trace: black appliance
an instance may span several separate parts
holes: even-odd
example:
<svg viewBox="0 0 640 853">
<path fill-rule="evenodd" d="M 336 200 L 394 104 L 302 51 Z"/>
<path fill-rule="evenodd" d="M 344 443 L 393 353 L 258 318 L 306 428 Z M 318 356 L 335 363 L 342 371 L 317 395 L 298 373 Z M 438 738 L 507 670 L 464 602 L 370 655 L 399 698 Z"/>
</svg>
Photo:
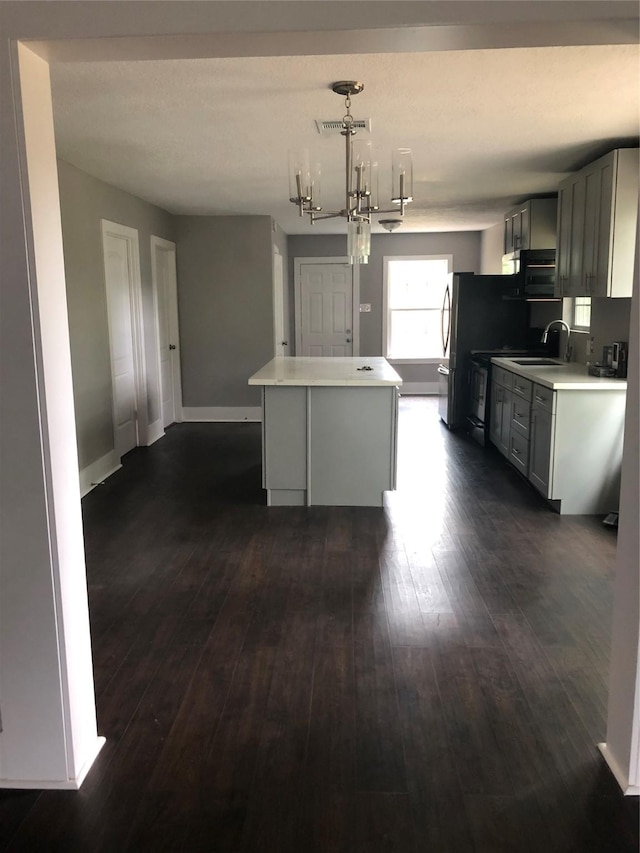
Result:
<svg viewBox="0 0 640 853">
<path fill-rule="evenodd" d="M 449 361 L 438 366 L 439 396 L 439 415 L 450 430 L 466 426 L 469 412 L 469 383 L 471 350 L 527 350 L 528 305 L 524 300 L 509 301 L 502 298 L 504 277 L 499 275 L 486 276 L 469 273 L 455 273 L 450 276 L 445 293 L 441 316 L 443 357 Z"/>
<path fill-rule="evenodd" d="M 502 268 L 505 276 L 504 283 L 503 298 L 507 300 L 526 300 L 530 301 L 558 299 L 555 295 L 556 263 L 555 254 L 555 248 L 550 249 L 520 250 L 510 255 L 503 256 Z"/>
<path fill-rule="evenodd" d="M 470 355 L 469 382 L 469 406 L 466 424 L 469 433 L 473 439 L 484 447 L 489 441 L 491 378 L 491 359 L 497 357 L 512 357 L 538 355 L 539 351 L 528 349 L 517 350 L 511 349 L 498 349 L 485 351 L 472 351 Z"/>
</svg>

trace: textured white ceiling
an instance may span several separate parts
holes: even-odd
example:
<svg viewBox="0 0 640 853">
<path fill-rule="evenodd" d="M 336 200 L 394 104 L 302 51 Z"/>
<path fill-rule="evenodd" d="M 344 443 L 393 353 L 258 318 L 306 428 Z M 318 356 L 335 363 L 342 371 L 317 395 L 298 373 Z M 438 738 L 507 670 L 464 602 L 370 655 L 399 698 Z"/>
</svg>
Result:
<svg viewBox="0 0 640 853">
<path fill-rule="evenodd" d="M 390 194 L 390 153 L 394 146 L 409 146 L 414 152 L 414 203 L 409 206 L 403 231 L 477 230 L 494 225 L 509 206 L 530 196 L 554 191 L 564 175 L 618 144 L 638 144 L 639 104 L 638 45 L 576 46 L 443 51 L 433 53 L 371 54 L 145 61 L 54 63 L 51 67 L 56 135 L 59 156 L 93 175 L 177 214 L 269 214 L 289 233 L 343 233 L 343 220 L 322 222 L 311 227 L 288 201 L 287 150 L 308 147 L 323 166 L 323 202 L 329 209 L 343 206 L 344 157 L 342 137 L 320 138 L 314 119 L 340 119 L 344 113 L 343 100 L 328 89 L 335 79 L 362 79 L 366 90 L 352 100 L 355 118 L 371 118 L 373 142 L 381 163 L 381 202 Z"/>
</svg>

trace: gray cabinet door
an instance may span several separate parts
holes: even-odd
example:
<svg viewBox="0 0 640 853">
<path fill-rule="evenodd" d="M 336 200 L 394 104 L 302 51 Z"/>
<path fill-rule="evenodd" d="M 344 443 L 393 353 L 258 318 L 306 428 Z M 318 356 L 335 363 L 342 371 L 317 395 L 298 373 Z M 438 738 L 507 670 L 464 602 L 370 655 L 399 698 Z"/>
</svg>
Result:
<svg viewBox="0 0 640 853">
<path fill-rule="evenodd" d="M 551 497 L 551 472 L 553 433 L 553 416 L 549 411 L 534 405 L 531 410 L 530 437 L 529 480 L 545 498 Z"/>
<path fill-rule="evenodd" d="M 511 399 L 511 392 L 506 388 L 494 382 L 491 387 L 491 410 L 490 433 L 490 440 L 503 455 L 508 459 L 510 451 Z"/>
</svg>

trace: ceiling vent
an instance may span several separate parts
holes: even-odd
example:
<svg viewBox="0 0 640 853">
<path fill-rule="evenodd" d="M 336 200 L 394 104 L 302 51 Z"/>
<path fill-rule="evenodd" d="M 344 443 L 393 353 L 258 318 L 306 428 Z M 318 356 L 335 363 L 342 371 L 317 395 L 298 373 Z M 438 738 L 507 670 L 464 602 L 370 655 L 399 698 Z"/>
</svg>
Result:
<svg viewBox="0 0 640 853">
<path fill-rule="evenodd" d="M 314 120 L 319 134 L 325 136 L 330 136 L 339 135 L 342 130 L 342 119 L 336 120 Z M 353 119 L 353 128 L 357 131 L 363 131 L 371 134 L 371 119 Z"/>
</svg>

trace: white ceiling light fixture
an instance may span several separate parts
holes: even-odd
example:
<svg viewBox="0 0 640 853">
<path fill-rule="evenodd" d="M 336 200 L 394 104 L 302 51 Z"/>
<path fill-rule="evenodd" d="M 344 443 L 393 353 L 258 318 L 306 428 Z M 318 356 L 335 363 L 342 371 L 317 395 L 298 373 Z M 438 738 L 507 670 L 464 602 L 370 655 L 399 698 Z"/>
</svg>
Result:
<svg viewBox="0 0 640 853">
<path fill-rule="evenodd" d="M 340 133 L 345 137 L 345 207 L 339 211 L 325 212 L 322 206 L 320 187 L 321 168 L 319 163 L 310 163 L 308 149 L 289 153 L 289 190 L 290 201 L 298 206 L 300 216 L 309 215 L 312 225 L 315 221 L 342 216 L 347 220 L 347 253 L 351 264 L 368 263 L 370 248 L 372 215 L 391 213 L 401 217 L 405 214 L 405 206 L 412 201 L 413 183 L 412 151 L 407 148 L 395 149 L 392 158 L 392 195 L 391 202 L 400 207 L 389 210 L 380 210 L 378 203 L 378 163 L 373 160 L 371 141 L 354 141 L 357 123 L 351 114 L 351 97 L 363 91 L 365 84 L 355 81 L 339 81 L 331 85 L 331 90 L 345 98 L 346 113 L 342 120 Z M 390 231 L 401 225 L 401 219 L 380 221 Z"/>
</svg>

